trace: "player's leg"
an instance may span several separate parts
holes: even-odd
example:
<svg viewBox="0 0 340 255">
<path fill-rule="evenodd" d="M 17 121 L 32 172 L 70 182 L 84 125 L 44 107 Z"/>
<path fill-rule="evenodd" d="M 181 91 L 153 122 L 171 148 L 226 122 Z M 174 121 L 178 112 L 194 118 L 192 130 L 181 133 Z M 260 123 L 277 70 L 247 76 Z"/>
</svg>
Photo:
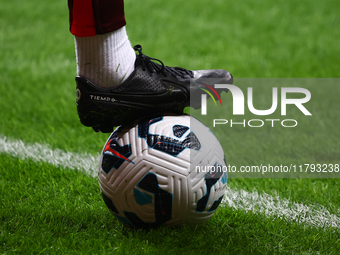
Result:
<svg viewBox="0 0 340 255">
<path fill-rule="evenodd" d="M 200 91 L 202 84 L 197 82 L 193 87 L 190 80 L 199 80 L 207 78 L 213 78 L 218 79 L 219 83 L 232 83 L 232 75 L 227 71 L 222 69 L 214 70 L 204 70 L 192 71 L 182 68 L 165 66 L 162 61 L 148 57 L 142 53 L 142 48 L 139 44 L 132 48 L 126 34 L 123 1 L 119 0 L 69 0 L 71 32 L 75 35 L 78 67 L 77 88 L 77 108 L 79 117 L 82 124 L 91 127 L 96 131 L 111 132 L 114 126 L 122 125 L 130 123 L 136 118 L 163 112 L 182 113 L 185 106 L 189 106 L 191 92 Z M 133 53 L 133 49 L 139 54 Z M 221 93 L 221 89 L 216 92 Z"/>
<path fill-rule="evenodd" d="M 122 0 L 116 1 L 100 0 L 74 0 L 69 2 L 70 14 L 70 31 L 75 37 L 77 64 L 77 72 L 78 76 L 85 77 L 98 86 L 103 87 L 111 87 L 119 84 L 134 71 L 135 53 L 128 38 L 125 27 L 124 5 Z"/>
</svg>

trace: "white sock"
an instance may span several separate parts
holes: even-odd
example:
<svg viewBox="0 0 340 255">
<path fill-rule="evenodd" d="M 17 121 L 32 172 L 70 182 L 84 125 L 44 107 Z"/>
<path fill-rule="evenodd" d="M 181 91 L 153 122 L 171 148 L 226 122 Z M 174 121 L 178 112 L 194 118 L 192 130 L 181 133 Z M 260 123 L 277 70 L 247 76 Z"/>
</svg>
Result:
<svg viewBox="0 0 340 255">
<path fill-rule="evenodd" d="M 102 87 L 110 87 L 118 85 L 122 82 L 133 72 L 136 56 L 127 35 L 125 27 L 119 29 L 110 33 L 88 37 L 79 37 L 75 36 L 75 40 L 77 63 L 77 74 L 88 79 L 96 85 Z"/>
</svg>

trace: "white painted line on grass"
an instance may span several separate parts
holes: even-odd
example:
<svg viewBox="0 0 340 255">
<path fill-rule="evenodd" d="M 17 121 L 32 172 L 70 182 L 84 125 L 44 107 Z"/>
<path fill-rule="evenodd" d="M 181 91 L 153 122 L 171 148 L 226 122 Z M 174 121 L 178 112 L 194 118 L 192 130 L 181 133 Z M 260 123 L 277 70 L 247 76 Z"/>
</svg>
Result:
<svg viewBox="0 0 340 255">
<path fill-rule="evenodd" d="M 340 217 L 330 213 L 324 206 L 309 205 L 293 202 L 286 198 L 274 197 L 268 194 L 264 193 L 259 194 L 257 191 L 249 192 L 242 190 L 233 190 L 228 187 L 223 200 L 221 206 L 228 206 L 238 210 L 251 211 L 255 213 L 261 213 L 267 216 L 272 216 L 280 218 L 284 218 L 289 221 L 316 227 L 319 228 L 327 228 L 331 227 L 336 228 L 340 228 Z"/>
<path fill-rule="evenodd" d="M 222 202 L 221 206 L 228 206 L 238 210 L 243 210 L 286 219 L 286 220 L 320 228 L 326 228 L 331 227 L 336 228 L 340 228 L 340 217 L 331 213 L 325 208 L 321 206 L 309 205 L 305 205 L 301 203 L 295 203 L 286 198 L 274 197 L 265 193 L 259 194 L 257 191 L 249 192 L 242 190 L 233 190 L 228 187 L 226 191 L 225 197 Z M 52 149 L 46 145 L 42 145 L 37 143 L 33 144 L 26 144 L 20 140 L 14 140 L 0 135 L 0 153 L 5 153 L 21 159 L 29 159 L 48 163 L 54 166 L 80 170 L 85 172 L 93 177 L 97 175 L 97 167 L 99 159 L 99 155 L 83 154 L 68 152 L 57 149 Z"/>
<path fill-rule="evenodd" d="M 48 163 L 57 167 L 61 167 L 73 169 L 77 169 L 85 172 L 93 177 L 97 175 L 97 169 L 100 155 L 83 154 L 64 151 L 59 149 L 52 149 L 46 145 L 38 144 L 40 143 L 30 144 L 25 144 L 23 141 L 10 139 L 4 136 L 0 135 L 0 153 L 5 153 L 21 159 L 30 159 L 38 162 L 39 161 Z"/>
</svg>

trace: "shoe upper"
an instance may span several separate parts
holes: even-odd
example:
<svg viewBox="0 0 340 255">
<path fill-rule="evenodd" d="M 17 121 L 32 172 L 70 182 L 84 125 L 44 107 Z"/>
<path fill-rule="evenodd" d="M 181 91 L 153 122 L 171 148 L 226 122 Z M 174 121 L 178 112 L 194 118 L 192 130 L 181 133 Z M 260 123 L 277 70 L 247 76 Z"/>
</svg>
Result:
<svg viewBox="0 0 340 255">
<path fill-rule="evenodd" d="M 136 116 L 146 115 L 151 112 L 160 112 L 165 111 L 177 113 L 181 113 L 185 107 L 190 105 L 190 94 L 195 95 L 199 92 L 204 93 L 200 88 L 204 85 L 199 81 L 214 78 L 215 83 L 217 78 L 219 83 L 232 83 L 232 75 L 227 71 L 222 69 L 214 70 L 202 70 L 192 71 L 178 67 L 169 67 L 164 65 L 162 61 L 147 56 L 142 53 L 142 48 L 139 44 L 133 48 L 140 54 L 136 54 L 135 69 L 125 81 L 118 85 L 111 88 L 102 88 L 97 86 L 90 81 L 83 77 L 76 77 L 77 87 L 77 108 L 80 119 L 84 125 L 93 127 L 98 125 L 102 122 L 109 122 L 115 126 L 124 124 L 124 119 L 130 119 Z M 216 92 L 221 93 L 222 90 Z"/>
</svg>

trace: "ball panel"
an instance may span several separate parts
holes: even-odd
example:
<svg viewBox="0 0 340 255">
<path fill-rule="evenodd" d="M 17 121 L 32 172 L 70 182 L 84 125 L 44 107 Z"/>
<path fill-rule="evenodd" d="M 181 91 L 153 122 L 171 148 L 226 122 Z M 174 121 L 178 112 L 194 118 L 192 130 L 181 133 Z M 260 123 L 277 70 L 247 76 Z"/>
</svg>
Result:
<svg viewBox="0 0 340 255">
<path fill-rule="evenodd" d="M 98 178 L 104 201 L 114 216 L 126 225 L 141 228 L 156 227 L 162 225 L 201 224 L 207 221 L 214 213 L 222 199 L 226 186 L 226 174 L 218 172 L 204 171 L 196 166 L 203 166 L 216 165 L 225 166 L 223 149 L 216 138 L 210 130 L 196 119 L 190 116 L 165 116 L 144 121 L 128 129 L 120 128 L 114 131 L 104 146 L 99 166 Z"/>
</svg>

